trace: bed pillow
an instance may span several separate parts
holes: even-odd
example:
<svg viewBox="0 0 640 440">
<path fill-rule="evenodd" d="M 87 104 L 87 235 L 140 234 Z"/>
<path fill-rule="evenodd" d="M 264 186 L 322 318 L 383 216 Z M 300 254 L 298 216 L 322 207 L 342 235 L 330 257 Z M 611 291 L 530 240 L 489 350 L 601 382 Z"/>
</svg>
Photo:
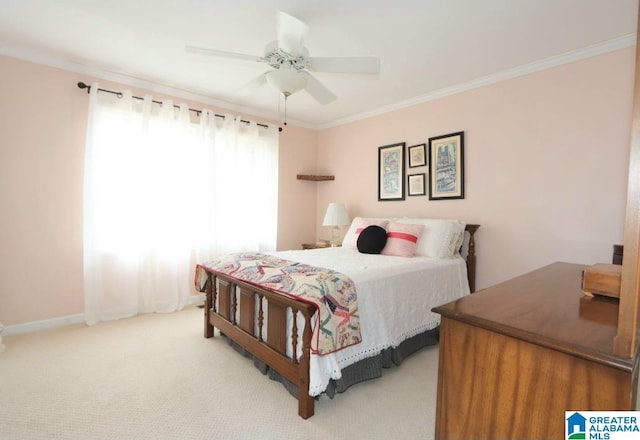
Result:
<svg viewBox="0 0 640 440">
<path fill-rule="evenodd" d="M 407 224 L 420 224 L 424 226 L 424 231 L 418 243 L 415 253 L 417 255 L 435 258 L 450 258 L 458 253 L 464 239 L 465 223 L 458 220 L 442 219 L 408 218 L 403 218 L 398 221 Z"/>
<path fill-rule="evenodd" d="M 385 231 L 388 224 L 388 219 L 380 218 L 371 218 L 355 217 L 352 222 L 349 229 L 345 235 L 342 246 L 349 248 L 356 249 L 357 245 L 357 240 L 358 236 L 367 226 L 376 225 L 382 227 Z"/>
<path fill-rule="evenodd" d="M 387 241 L 387 231 L 382 227 L 375 225 L 370 225 L 363 229 L 361 233 L 358 235 L 357 242 L 357 248 L 360 253 L 373 254 L 379 254 L 385 246 Z"/>
<path fill-rule="evenodd" d="M 389 222 L 387 230 L 387 243 L 380 254 L 405 257 L 413 257 L 416 250 L 418 241 L 424 229 L 424 225 L 414 224 L 406 224 L 394 222 Z"/>
</svg>

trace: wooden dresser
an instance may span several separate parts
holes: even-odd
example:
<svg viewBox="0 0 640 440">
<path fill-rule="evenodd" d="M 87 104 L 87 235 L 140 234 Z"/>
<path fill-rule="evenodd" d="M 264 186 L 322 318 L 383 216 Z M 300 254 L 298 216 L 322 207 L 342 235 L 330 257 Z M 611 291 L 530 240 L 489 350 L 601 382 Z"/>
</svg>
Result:
<svg viewBox="0 0 640 440">
<path fill-rule="evenodd" d="M 636 410 L 638 358 L 622 358 L 613 354 L 612 347 L 618 324 L 618 301 L 607 298 L 584 296 L 581 290 L 581 274 L 586 266 L 566 263 L 555 263 L 432 310 L 442 315 L 435 439 L 565 439 L 565 410 Z"/>
</svg>

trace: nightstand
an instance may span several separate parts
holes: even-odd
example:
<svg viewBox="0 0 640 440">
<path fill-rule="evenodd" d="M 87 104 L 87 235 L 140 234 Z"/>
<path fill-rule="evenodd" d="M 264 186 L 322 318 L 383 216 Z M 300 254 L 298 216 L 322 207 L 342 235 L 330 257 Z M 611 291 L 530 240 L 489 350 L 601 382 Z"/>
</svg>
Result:
<svg viewBox="0 0 640 440">
<path fill-rule="evenodd" d="M 304 250 L 315 249 L 331 247 L 329 242 L 319 242 L 317 243 L 308 243 L 302 244 L 302 249 Z"/>
</svg>

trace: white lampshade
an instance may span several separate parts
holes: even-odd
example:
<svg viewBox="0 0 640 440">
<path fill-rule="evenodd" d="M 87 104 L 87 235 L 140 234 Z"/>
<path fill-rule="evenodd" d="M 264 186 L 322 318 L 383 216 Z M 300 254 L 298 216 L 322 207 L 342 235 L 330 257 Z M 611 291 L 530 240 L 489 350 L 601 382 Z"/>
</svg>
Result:
<svg viewBox="0 0 640 440">
<path fill-rule="evenodd" d="M 323 222 L 323 226 L 332 226 L 330 246 L 340 246 L 340 226 L 346 225 L 350 225 L 350 220 L 343 203 L 330 203 L 327 208 Z"/>
<path fill-rule="evenodd" d="M 324 218 L 323 223 L 324 226 L 341 226 L 350 224 L 350 220 L 345 207 L 343 203 L 330 203 L 327 208 Z"/>
</svg>

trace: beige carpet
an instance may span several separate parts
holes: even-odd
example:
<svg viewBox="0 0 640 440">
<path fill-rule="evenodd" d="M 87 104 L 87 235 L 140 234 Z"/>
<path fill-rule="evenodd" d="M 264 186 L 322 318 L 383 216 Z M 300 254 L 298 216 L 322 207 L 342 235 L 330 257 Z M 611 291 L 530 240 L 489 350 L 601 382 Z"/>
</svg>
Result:
<svg viewBox="0 0 640 440">
<path fill-rule="evenodd" d="M 438 346 L 425 349 L 406 360 L 401 366 L 386 370 L 382 378 L 356 385 L 332 400 L 323 395 L 316 403 L 314 416 L 306 421 L 297 417 L 297 401 L 278 383 L 270 380 L 254 368 L 250 360 L 240 355 L 218 337 L 207 340 L 202 337 L 202 310 L 192 307 L 181 312 L 164 315 L 148 315 L 89 327 L 77 325 L 36 333 L 4 337 L 5 352 L 0 354 L 0 440 L 69 439 L 88 440 L 203 439 L 432 439 L 434 435 L 435 397 L 437 382 Z"/>
</svg>

